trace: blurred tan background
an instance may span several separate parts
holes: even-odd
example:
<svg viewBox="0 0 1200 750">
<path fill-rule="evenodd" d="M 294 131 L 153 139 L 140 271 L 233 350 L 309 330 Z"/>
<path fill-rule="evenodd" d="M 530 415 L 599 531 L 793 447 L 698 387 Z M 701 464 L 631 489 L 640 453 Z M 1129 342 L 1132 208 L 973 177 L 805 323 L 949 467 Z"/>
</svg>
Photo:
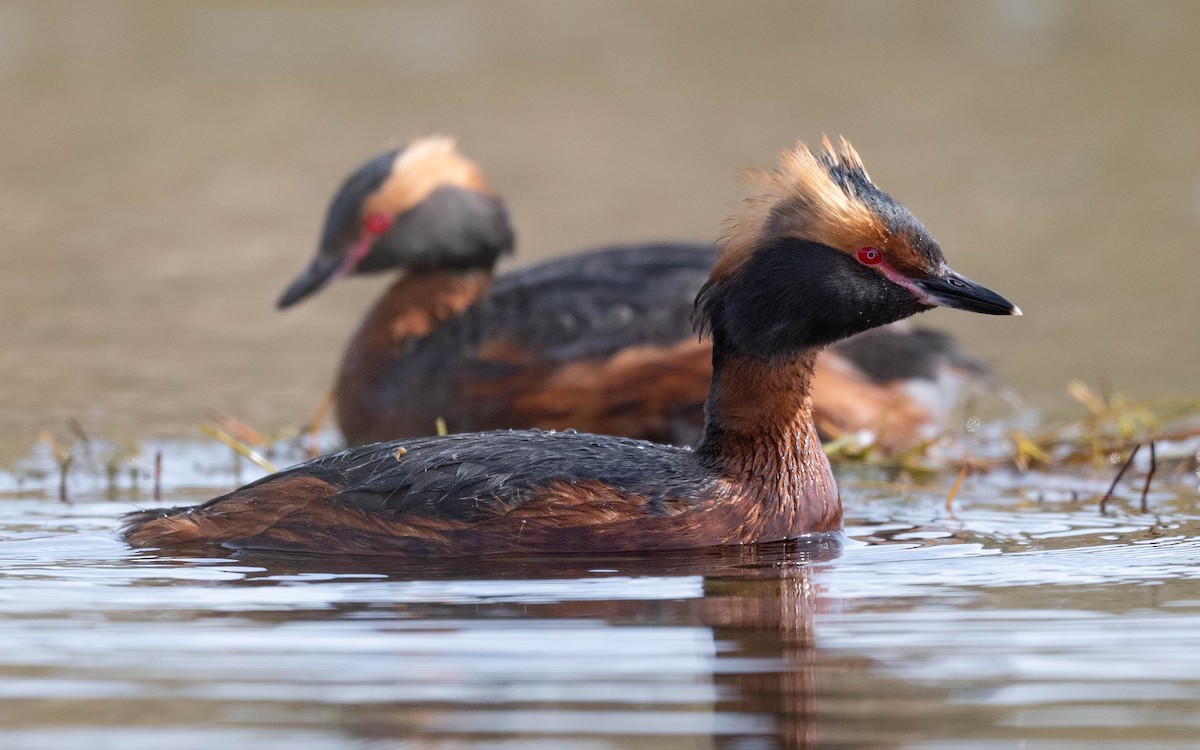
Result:
<svg viewBox="0 0 1200 750">
<path fill-rule="evenodd" d="M 342 282 L 284 314 L 273 303 L 312 252 L 328 197 L 349 169 L 379 151 L 420 133 L 452 133 L 507 199 L 518 234 L 516 265 L 615 240 L 713 239 L 734 201 L 738 167 L 772 165 L 777 151 L 801 139 L 844 133 L 858 146 L 875 181 L 911 208 L 940 240 L 954 267 L 1021 304 L 1027 317 L 1003 320 L 936 310 L 919 322 L 952 330 L 1032 404 L 1053 411 L 1069 406 L 1063 383 L 1075 377 L 1145 397 L 1200 393 L 1200 251 L 1200 3 L 1027 0 L 980 2 L 584 2 L 458 0 L 429 2 L 66 0 L 4 0 L 0 2 L 0 422 L 5 441 L 28 442 L 36 430 L 76 417 L 95 429 L 188 436 L 211 410 L 227 411 L 265 428 L 305 421 L 329 384 L 342 346 L 385 278 Z"/>
</svg>

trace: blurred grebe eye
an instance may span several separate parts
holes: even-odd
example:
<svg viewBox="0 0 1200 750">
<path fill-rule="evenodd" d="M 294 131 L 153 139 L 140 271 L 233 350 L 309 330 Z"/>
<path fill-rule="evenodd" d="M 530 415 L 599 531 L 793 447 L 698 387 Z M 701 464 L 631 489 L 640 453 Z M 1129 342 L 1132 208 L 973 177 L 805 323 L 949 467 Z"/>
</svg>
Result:
<svg viewBox="0 0 1200 750">
<path fill-rule="evenodd" d="M 392 222 L 391 218 L 382 213 L 375 212 L 366 216 L 363 221 L 364 229 L 368 232 L 374 234 L 382 234 L 390 228 Z"/>
</svg>

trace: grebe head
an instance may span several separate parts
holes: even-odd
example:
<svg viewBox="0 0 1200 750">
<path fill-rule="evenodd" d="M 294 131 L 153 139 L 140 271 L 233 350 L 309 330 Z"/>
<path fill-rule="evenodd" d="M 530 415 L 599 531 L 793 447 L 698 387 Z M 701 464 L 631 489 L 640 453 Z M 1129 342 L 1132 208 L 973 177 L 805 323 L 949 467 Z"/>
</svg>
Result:
<svg viewBox="0 0 1200 750">
<path fill-rule="evenodd" d="M 364 273 L 396 268 L 416 272 L 438 270 L 456 271 L 491 270 L 499 257 L 512 251 L 514 238 L 504 203 L 490 191 L 477 166 L 458 152 L 453 139 L 437 136 L 416 140 L 404 147 L 372 158 L 349 176 L 336 193 L 328 209 L 317 253 L 305 270 L 290 285 L 277 304 L 281 308 L 289 307 L 334 279 L 352 273 Z"/>
<path fill-rule="evenodd" d="M 872 183 L 857 153 L 844 138 L 835 145 L 825 138 L 822 149 L 813 151 L 803 144 L 784 152 L 774 172 L 751 172 L 747 176 L 755 191 L 730 221 L 722 241 L 723 251 L 697 301 L 697 322 L 725 352 L 763 357 L 785 355 L 827 344 L 865 330 L 890 323 L 941 305 L 985 314 L 1020 315 L 1020 310 L 1001 296 L 951 270 L 938 244 L 913 214 Z"/>
</svg>

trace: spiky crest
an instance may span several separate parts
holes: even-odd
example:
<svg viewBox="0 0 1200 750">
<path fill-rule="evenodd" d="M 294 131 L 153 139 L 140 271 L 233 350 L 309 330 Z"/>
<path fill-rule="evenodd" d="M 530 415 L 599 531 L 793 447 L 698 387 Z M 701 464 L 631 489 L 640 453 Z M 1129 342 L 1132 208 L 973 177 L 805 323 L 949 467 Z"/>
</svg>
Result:
<svg viewBox="0 0 1200 750">
<path fill-rule="evenodd" d="M 870 180 L 858 154 L 845 138 L 839 138 L 836 146 L 823 136 L 821 150 L 815 152 L 802 142 L 781 154 L 775 171 L 747 170 L 743 178 L 753 191 L 744 201 L 742 208 L 727 221 L 726 230 L 720 241 L 723 251 L 712 273 L 712 280 L 717 281 L 733 276 L 760 245 L 788 237 L 818 242 L 848 253 L 853 253 L 863 246 L 884 246 L 890 233 L 887 225 L 863 199 L 864 192 L 878 191 Z"/>
</svg>

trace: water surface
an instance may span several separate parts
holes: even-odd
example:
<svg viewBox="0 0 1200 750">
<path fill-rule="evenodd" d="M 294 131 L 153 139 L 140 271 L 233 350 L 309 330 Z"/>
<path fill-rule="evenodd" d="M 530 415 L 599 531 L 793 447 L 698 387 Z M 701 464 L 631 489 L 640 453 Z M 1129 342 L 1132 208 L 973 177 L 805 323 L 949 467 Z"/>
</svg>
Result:
<svg viewBox="0 0 1200 750">
<path fill-rule="evenodd" d="M 151 505 L 149 481 L 79 474 L 69 481 L 70 502 L 58 501 L 53 465 L 44 457 L 26 463 L 21 485 L 9 474 L 0 501 L 0 740 L 5 748 L 112 747 L 410 748 L 415 747 L 603 748 L 796 747 L 1010 748 L 1189 747 L 1200 741 L 1200 523 L 1192 479 L 1159 482 L 1151 492 L 1152 514 L 1133 513 L 1140 482 L 1122 488 L 1112 514 L 1101 517 L 1094 505 L 1108 478 L 1006 475 L 969 478 L 948 514 L 943 483 L 921 486 L 858 474 L 841 477 L 848 517 L 844 549 L 788 545 L 643 556 L 506 558 L 412 561 L 236 555 L 217 549 L 181 554 L 129 549 L 114 533 L 120 512 Z M 166 503 L 199 502 L 233 483 L 224 449 L 177 443 L 164 445 Z"/>
</svg>

